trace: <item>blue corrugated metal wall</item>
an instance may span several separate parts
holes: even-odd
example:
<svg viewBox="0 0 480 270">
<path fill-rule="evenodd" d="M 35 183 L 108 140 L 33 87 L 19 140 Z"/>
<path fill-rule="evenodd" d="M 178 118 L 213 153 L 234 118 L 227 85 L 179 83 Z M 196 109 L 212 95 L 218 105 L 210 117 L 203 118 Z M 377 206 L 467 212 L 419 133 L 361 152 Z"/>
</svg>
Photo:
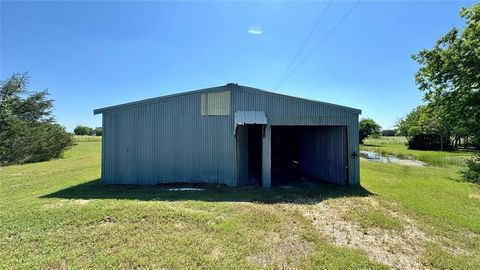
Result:
<svg viewBox="0 0 480 270">
<path fill-rule="evenodd" d="M 345 183 L 345 170 L 346 166 L 344 163 L 344 127 L 320 127 L 304 128 L 300 134 L 300 158 L 299 162 L 300 166 L 300 171 L 305 174 L 341 185 Z"/>
<path fill-rule="evenodd" d="M 235 141 L 232 116 L 200 116 L 200 94 L 178 97 L 166 101 L 153 104 L 140 105 L 104 113 L 103 126 L 106 131 L 104 135 L 102 177 L 106 183 L 137 184 L 153 184 L 171 182 L 198 182 L 223 183 L 236 186 Z"/>
<path fill-rule="evenodd" d="M 144 184 L 153 184 L 171 182 L 198 182 L 221 183 L 233 186 L 237 185 L 237 169 L 236 140 L 234 136 L 234 111 L 265 111 L 270 125 L 304 125 L 327 126 L 346 126 L 348 135 L 349 161 L 349 174 L 350 184 L 359 184 L 359 161 L 350 155 L 354 152 L 358 153 L 358 114 L 337 106 L 277 95 L 237 85 L 226 85 L 213 91 L 231 91 L 231 114 L 227 116 L 201 116 L 201 92 L 184 95 L 177 95 L 170 98 L 123 106 L 103 111 L 103 121 L 102 180 L 107 183 Z M 343 147 L 333 140 L 331 147 Z"/>
</svg>

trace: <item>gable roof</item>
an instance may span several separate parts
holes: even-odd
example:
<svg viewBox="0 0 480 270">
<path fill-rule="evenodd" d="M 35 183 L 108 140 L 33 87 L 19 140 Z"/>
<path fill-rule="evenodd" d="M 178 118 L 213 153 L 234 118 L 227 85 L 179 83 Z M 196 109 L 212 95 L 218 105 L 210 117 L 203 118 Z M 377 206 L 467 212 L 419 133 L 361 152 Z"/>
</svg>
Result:
<svg viewBox="0 0 480 270">
<path fill-rule="evenodd" d="M 264 94 L 277 96 L 295 99 L 308 102 L 311 102 L 329 107 L 333 107 L 337 109 L 350 112 L 356 114 L 361 114 L 361 110 L 359 109 L 344 106 L 320 101 L 302 98 L 268 91 L 256 88 L 249 87 L 236 84 L 232 83 L 225 84 L 227 85 L 196 90 L 163 96 L 141 100 L 112 106 L 95 109 L 93 112 L 95 114 L 99 114 L 128 107 L 149 104 L 155 103 L 178 97 L 199 94 L 207 92 L 228 91 L 226 90 L 241 91 L 254 91 L 259 92 Z"/>
</svg>

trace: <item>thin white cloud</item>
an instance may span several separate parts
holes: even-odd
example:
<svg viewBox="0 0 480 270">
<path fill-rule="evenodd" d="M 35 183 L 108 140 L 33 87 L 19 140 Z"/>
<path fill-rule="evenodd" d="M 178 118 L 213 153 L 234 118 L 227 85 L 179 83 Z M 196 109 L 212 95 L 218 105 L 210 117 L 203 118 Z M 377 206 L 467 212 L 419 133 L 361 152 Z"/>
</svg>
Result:
<svg viewBox="0 0 480 270">
<path fill-rule="evenodd" d="M 249 27 L 248 32 L 249 33 L 255 35 L 262 35 L 263 32 L 261 27 L 257 25 L 253 25 Z"/>
</svg>

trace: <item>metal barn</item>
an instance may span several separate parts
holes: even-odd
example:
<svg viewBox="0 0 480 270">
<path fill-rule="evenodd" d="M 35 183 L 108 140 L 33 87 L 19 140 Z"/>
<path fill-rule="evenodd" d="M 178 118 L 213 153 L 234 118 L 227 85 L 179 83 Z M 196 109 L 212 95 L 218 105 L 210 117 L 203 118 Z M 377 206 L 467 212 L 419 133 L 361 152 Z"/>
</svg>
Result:
<svg viewBox="0 0 480 270">
<path fill-rule="evenodd" d="M 127 184 L 150 185 L 174 182 L 201 182 L 225 184 L 231 186 L 259 185 L 266 188 L 301 179 L 332 182 L 341 185 L 359 185 L 359 164 L 358 117 L 361 111 L 357 109 L 316 101 L 293 97 L 234 84 L 227 85 L 149 99 L 94 110 L 94 114 L 102 114 L 103 128 L 102 153 L 102 182 L 110 184 Z"/>
</svg>

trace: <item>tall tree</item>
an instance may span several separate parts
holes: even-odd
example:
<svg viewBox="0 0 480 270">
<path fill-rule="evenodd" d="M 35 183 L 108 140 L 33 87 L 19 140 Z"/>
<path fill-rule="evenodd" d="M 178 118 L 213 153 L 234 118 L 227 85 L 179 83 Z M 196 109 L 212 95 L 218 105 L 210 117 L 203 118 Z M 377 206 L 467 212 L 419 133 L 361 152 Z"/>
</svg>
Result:
<svg viewBox="0 0 480 270">
<path fill-rule="evenodd" d="M 68 148 L 73 144 L 72 135 L 66 132 L 63 127 L 56 123 L 52 116 L 53 102 L 48 96 L 47 90 L 37 92 L 29 91 L 28 88 L 29 78 L 27 73 L 22 74 L 14 74 L 5 81 L 0 81 L 0 165 L 19 163 L 43 161 L 58 157 Z"/>
<path fill-rule="evenodd" d="M 424 49 L 411 57 L 421 65 L 415 77 L 417 85 L 424 94 L 424 100 L 435 108 L 438 117 L 441 112 L 442 121 L 452 123 L 454 131 L 459 133 L 480 136 L 480 91 L 480 2 L 471 7 L 462 9 L 459 15 L 467 21 L 464 29 L 452 28 L 446 35 L 439 39 L 432 49 Z"/>
<path fill-rule="evenodd" d="M 376 123 L 373 119 L 369 118 L 365 118 L 360 120 L 359 125 L 359 137 L 360 143 L 363 143 L 364 139 L 368 137 L 369 136 L 380 136 L 381 134 L 381 126 Z"/>
</svg>

